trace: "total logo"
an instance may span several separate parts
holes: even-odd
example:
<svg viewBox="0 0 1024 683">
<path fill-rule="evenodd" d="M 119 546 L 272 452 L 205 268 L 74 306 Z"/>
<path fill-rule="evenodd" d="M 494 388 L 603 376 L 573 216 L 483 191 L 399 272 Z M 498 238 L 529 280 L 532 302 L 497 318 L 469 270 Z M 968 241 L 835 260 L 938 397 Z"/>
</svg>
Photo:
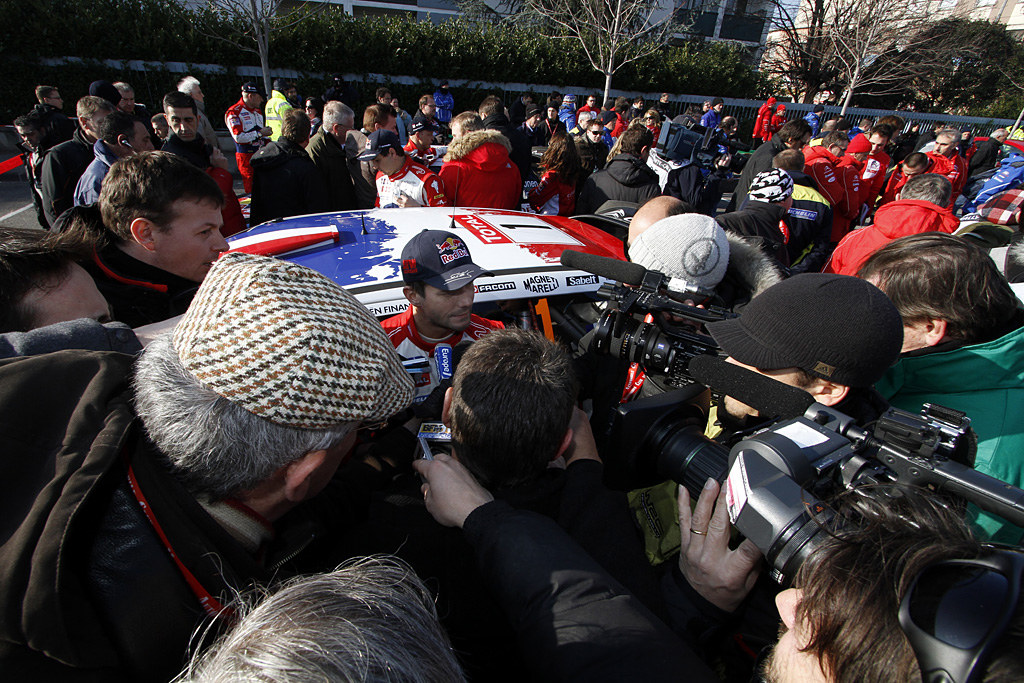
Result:
<svg viewBox="0 0 1024 683">
<path fill-rule="evenodd" d="M 555 277 L 544 275 L 538 275 L 524 280 L 524 286 L 530 291 L 536 293 L 548 293 L 558 289 L 559 285 Z"/>
<path fill-rule="evenodd" d="M 591 286 L 599 284 L 598 276 L 591 274 L 592 275 L 570 276 L 566 276 L 566 285 L 571 287 L 574 286 Z"/>
</svg>

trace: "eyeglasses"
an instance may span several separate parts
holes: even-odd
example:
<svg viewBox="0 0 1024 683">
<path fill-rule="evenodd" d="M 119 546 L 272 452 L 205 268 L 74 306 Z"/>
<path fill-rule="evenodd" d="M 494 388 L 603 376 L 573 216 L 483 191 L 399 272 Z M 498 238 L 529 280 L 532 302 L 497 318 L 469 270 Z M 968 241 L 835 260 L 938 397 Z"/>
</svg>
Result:
<svg viewBox="0 0 1024 683">
<path fill-rule="evenodd" d="M 1024 554 L 1002 550 L 987 557 L 975 559 L 941 561 L 926 567 L 914 580 L 900 605 L 899 622 L 916 655 L 922 674 L 922 680 L 928 683 L 971 683 L 979 679 L 988 657 L 999 641 L 1018 606 L 1024 561 Z"/>
</svg>

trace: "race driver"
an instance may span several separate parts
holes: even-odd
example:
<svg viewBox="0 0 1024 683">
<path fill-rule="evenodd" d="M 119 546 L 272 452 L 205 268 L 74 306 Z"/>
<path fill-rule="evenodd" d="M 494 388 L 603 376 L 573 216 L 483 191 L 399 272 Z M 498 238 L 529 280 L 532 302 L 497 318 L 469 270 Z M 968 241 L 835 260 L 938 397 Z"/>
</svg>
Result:
<svg viewBox="0 0 1024 683">
<path fill-rule="evenodd" d="M 389 130 L 379 129 L 368 136 L 365 150 L 357 156 L 360 161 L 369 161 L 377 172 L 376 178 L 377 198 L 376 205 L 380 208 L 401 208 L 421 206 L 447 206 L 448 202 L 445 196 L 443 184 L 439 177 L 404 152 L 398 136 Z"/>
<path fill-rule="evenodd" d="M 422 402 L 440 382 L 434 352 L 437 344 L 446 343 L 453 347 L 463 341 L 473 341 L 496 329 L 504 329 L 504 324 L 473 315 L 474 281 L 477 277 L 493 275 L 474 263 L 467 247 L 461 238 L 451 232 L 436 230 L 424 230 L 412 238 L 405 246 L 402 253 L 403 293 L 410 303 L 406 311 L 385 320 L 382 324 L 399 355 L 405 359 L 424 357 L 430 358 L 430 372 L 417 379 L 415 402 Z"/>
</svg>

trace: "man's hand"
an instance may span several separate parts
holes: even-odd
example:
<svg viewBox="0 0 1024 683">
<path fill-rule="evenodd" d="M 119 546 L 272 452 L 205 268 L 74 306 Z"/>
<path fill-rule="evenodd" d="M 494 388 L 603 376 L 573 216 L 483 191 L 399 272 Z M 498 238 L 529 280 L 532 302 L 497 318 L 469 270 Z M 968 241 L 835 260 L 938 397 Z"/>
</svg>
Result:
<svg viewBox="0 0 1024 683">
<path fill-rule="evenodd" d="M 228 170 L 228 162 L 226 158 L 219 148 L 214 147 L 210 155 L 210 162 L 212 166 L 226 170 Z"/>
<path fill-rule="evenodd" d="M 601 462 L 597 449 L 596 444 L 589 421 L 585 413 L 577 406 L 573 412 L 570 424 L 573 434 L 572 439 L 563 455 L 566 465 L 578 460 L 594 460 Z"/>
<path fill-rule="evenodd" d="M 270 126 L 266 126 L 260 129 L 260 136 L 269 138 L 273 134 L 273 130 Z"/>
<path fill-rule="evenodd" d="M 716 166 L 721 169 L 728 169 L 731 162 L 732 158 L 731 154 L 725 153 L 720 156 L 715 162 Z"/>
<path fill-rule="evenodd" d="M 493 500 L 493 495 L 481 486 L 467 469 L 456 460 L 445 454 L 437 454 L 433 460 L 415 460 L 412 467 L 426 480 L 421 487 L 427 509 L 437 522 L 445 526 L 462 528 L 467 517 L 477 508 Z"/>
<path fill-rule="evenodd" d="M 411 197 L 403 193 L 399 192 L 396 195 L 395 203 L 401 208 L 416 207 L 422 206 L 421 204 Z"/>
<path fill-rule="evenodd" d="M 687 489 L 680 485 L 677 502 L 681 541 L 679 564 L 680 570 L 689 583 L 700 595 L 719 608 L 729 612 L 735 611 L 753 588 L 760 570 L 762 555 L 752 541 L 746 539 L 734 550 L 729 550 L 730 528 L 725 493 L 716 481 L 709 479 L 701 493 L 696 506 L 691 515 L 690 498 Z"/>
</svg>

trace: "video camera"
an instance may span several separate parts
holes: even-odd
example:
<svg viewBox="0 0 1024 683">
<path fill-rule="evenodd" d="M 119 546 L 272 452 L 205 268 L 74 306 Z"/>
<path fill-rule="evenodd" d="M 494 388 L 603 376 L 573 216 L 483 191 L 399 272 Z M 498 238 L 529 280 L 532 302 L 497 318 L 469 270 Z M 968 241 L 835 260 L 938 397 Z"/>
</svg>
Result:
<svg viewBox="0 0 1024 683">
<path fill-rule="evenodd" d="M 834 515 L 821 501 L 843 490 L 861 490 L 867 495 L 899 495 L 899 487 L 871 487 L 883 483 L 918 486 L 952 495 L 1024 527 L 1024 491 L 971 468 L 969 418 L 963 413 L 927 403 L 919 415 L 891 408 L 868 426 L 857 425 L 851 416 L 815 402 L 809 393 L 718 358 L 715 340 L 695 332 L 681 333 L 634 320 L 632 313 L 668 311 L 704 323 L 732 315 L 720 309 L 699 309 L 679 303 L 661 292 L 662 287 L 684 292 L 686 286 L 640 266 L 583 254 L 564 252 L 562 263 L 634 286 L 606 285 L 598 292 L 619 304 L 619 310 L 603 313 L 594 338 L 600 351 L 643 364 L 644 370 L 677 379 L 680 389 L 618 405 L 612 416 L 610 450 L 623 462 L 636 488 L 671 479 L 686 487 L 696 499 L 709 476 L 725 484 L 731 522 L 764 553 L 779 584 L 788 585 L 803 562 L 828 535 L 825 526 Z M 709 389 L 747 404 L 768 420 L 767 426 L 730 448 L 704 437 L 708 417 Z M 698 287 L 688 292 L 700 296 Z"/>
<path fill-rule="evenodd" d="M 638 265 L 590 255 L 581 252 L 565 251 L 562 256 L 562 264 L 613 279 L 616 283 L 603 283 L 596 296 L 615 303 L 617 308 L 605 311 L 595 325 L 592 349 L 598 353 L 639 363 L 647 374 L 666 376 L 665 384 L 674 389 L 694 384 L 685 371 L 690 359 L 698 355 L 717 355 L 719 348 L 712 338 L 698 331 L 699 324 L 736 317 L 723 308 L 703 303 L 714 299 L 715 292 L 684 280 L 668 277 L 658 271 L 648 270 Z M 663 312 L 696 324 L 657 317 L 657 323 L 645 323 L 634 315 L 656 315 Z M 703 308 L 686 304 L 685 299 L 705 304 Z"/>
<path fill-rule="evenodd" d="M 656 143 L 655 151 L 663 158 L 673 161 L 684 162 L 688 161 L 704 169 L 711 169 L 716 158 L 723 154 L 719 147 L 718 138 L 719 134 L 715 128 L 707 128 L 696 123 L 688 125 L 671 122 L 665 122 L 662 126 L 660 135 Z"/>
</svg>

